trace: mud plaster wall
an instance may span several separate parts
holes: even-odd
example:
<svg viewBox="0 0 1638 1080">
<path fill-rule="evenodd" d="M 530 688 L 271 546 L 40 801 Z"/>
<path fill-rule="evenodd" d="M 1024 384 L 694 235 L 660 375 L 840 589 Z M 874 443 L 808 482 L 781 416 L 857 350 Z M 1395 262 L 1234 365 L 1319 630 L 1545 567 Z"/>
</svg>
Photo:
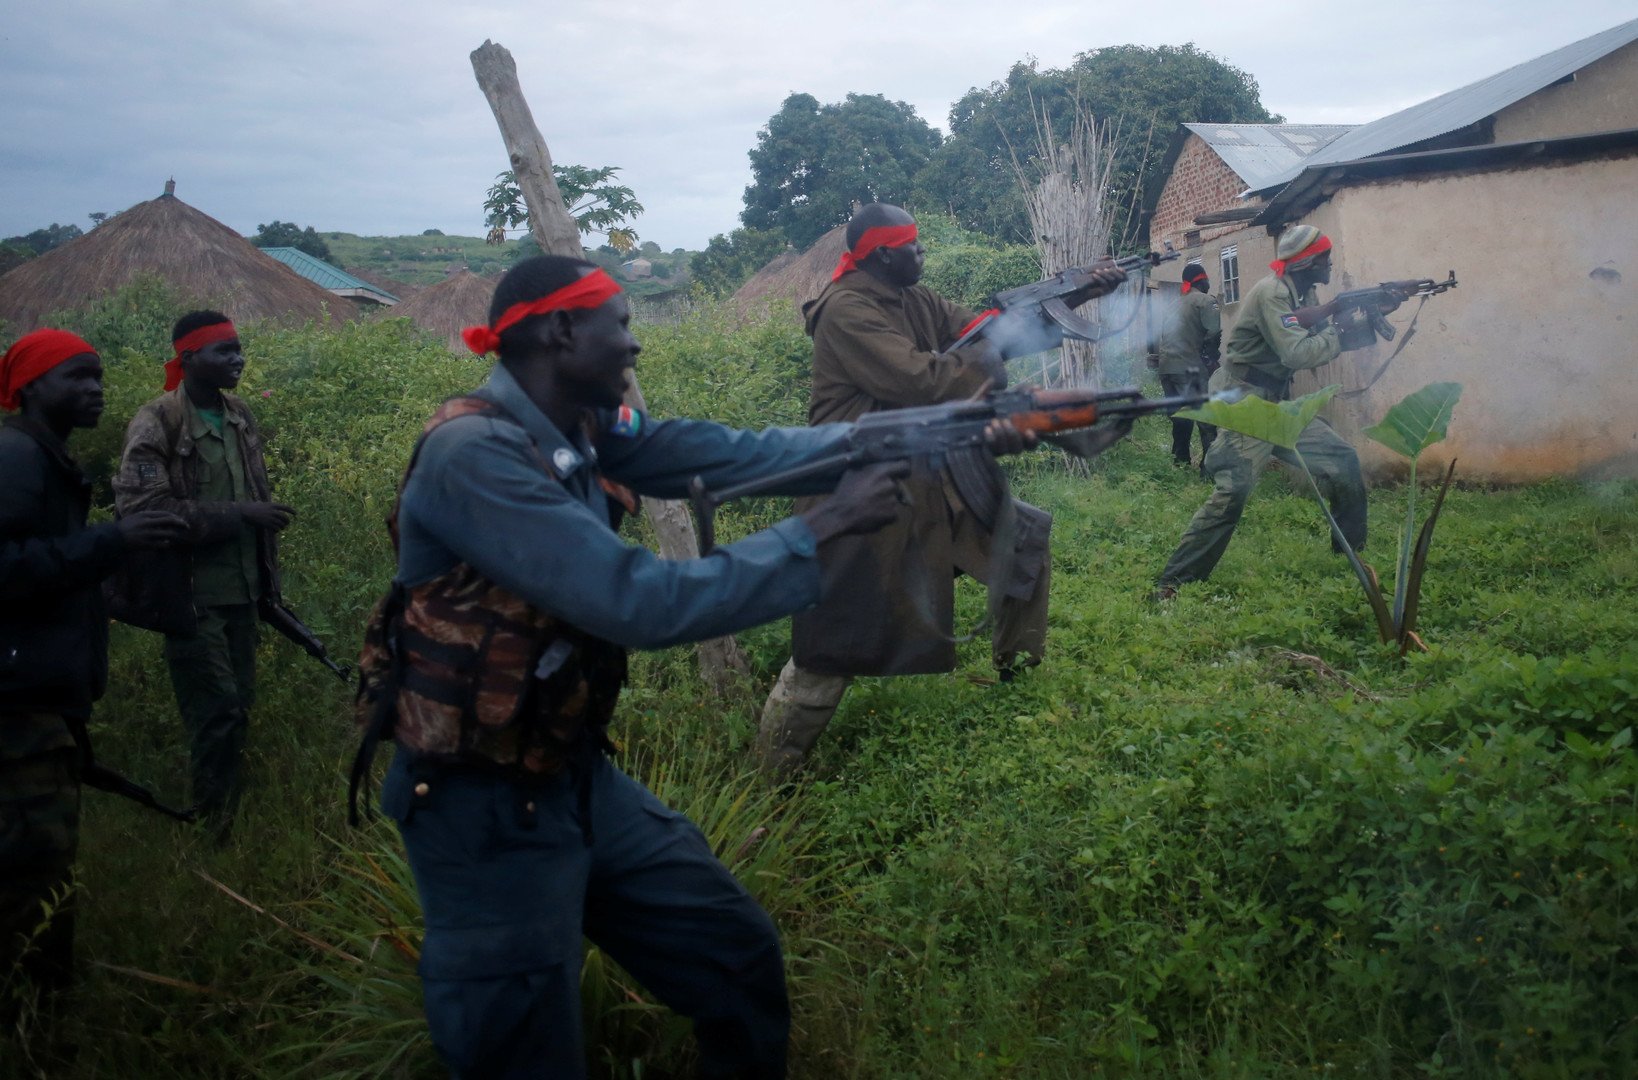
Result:
<svg viewBox="0 0 1638 1080">
<path fill-rule="evenodd" d="M 1578 71 L 1573 81 L 1544 88 L 1496 114 L 1493 141 L 1500 143 L 1568 136 L 1638 127 L 1638 42 L 1630 43 Z"/>
<path fill-rule="evenodd" d="M 1426 302 L 1416 336 L 1370 392 L 1335 401 L 1328 412 L 1341 432 L 1355 443 L 1367 468 L 1395 468 L 1400 459 L 1359 433 L 1402 397 L 1434 381 L 1456 381 L 1465 387 L 1446 441 L 1428 452 L 1429 462 L 1459 458 L 1461 475 L 1513 481 L 1555 476 L 1638 477 L 1638 196 L 1638 156 L 1608 160 L 1379 183 L 1343 189 L 1306 219 L 1329 233 L 1338 247 L 1330 292 L 1391 279 L 1442 276 L 1453 267 L 1462 285 Z M 1358 388 L 1393 348 L 1380 342 L 1297 379 L 1296 394 L 1333 382 Z M 1417 302 L 1411 301 L 1389 319 L 1402 330 Z"/>
</svg>

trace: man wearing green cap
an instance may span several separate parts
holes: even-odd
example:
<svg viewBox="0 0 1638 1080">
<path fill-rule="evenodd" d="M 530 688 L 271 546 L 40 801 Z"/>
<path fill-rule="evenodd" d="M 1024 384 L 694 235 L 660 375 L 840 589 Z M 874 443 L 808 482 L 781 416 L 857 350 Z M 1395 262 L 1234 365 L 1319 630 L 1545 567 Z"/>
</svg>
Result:
<svg viewBox="0 0 1638 1080">
<path fill-rule="evenodd" d="M 1357 551 L 1366 541 L 1366 494 L 1356 453 L 1324 420 L 1315 418 L 1300 435 L 1295 452 L 1228 430 L 1212 443 L 1202 467 L 1215 489 L 1190 523 L 1157 582 L 1156 598 L 1171 600 L 1180 584 L 1207 579 L 1226 550 L 1262 466 L 1273 456 L 1298 468 L 1304 461 L 1326 497 L 1342 534 Z M 1209 384 L 1213 392 L 1237 390 L 1275 402 L 1288 399 L 1292 373 L 1326 364 L 1341 353 L 1338 331 L 1326 319 L 1304 329 L 1296 312 L 1317 305 L 1317 285 L 1330 283 L 1331 241 L 1311 224 L 1289 227 L 1279 239 L 1272 275 L 1259 281 L 1245 296 L 1240 315 L 1228 338 L 1224 363 Z"/>
</svg>

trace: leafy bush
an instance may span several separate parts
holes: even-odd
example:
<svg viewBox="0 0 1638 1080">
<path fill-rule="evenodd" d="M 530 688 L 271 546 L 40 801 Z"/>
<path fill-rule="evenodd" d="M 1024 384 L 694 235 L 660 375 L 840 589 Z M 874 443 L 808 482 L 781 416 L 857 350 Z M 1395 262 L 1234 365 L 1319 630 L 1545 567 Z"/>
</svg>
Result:
<svg viewBox="0 0 1638 1080">
<path fill-rule="evenodd" d="M 1634 906 L 1638 793 L 1631 742 L 1638 651 L 1638 486 L 1555 482 L 1514 490 L 1451 489 L 1426 581 L 1428 654 L 1385 657 L 1300 488 L 1269 481 L 1211 581 L 1160 610 L 1146 603 L 1147 586 L 1200 500 L 1199 482 L 1170 468 L 1164 422 L 1144 423 L 1088 476 L 1070 476 L 1042 453 L 1011 464 L 1020 495 L 1055 513 L 1052 633 L 1047 663 L 1006 686 L 988 685 L 988 647 L 969 642 L 953 675 L 857 682 L 819 748 L 807 784 L 775 795 L 741 777 L 758 697 L 717 698 L 700 684 L 686 649 L 639 657 L 616 726 L 624 766 L 696 816 L 774 913 L 785 936 L 797 1012 L 792 1056 L 797 1076 L 1276 1076 L 1332 1072 L 1372 1075 L 1631 1075 L 1638 1064 Z M 264 637 L 244 812 L 229 849 L 98 793 L 87 793 L 79 870 L 81 983 L 58 1005 L 56 1038 L 78 1054 L 70 1065 L 36 1037 L 29 1046 L 45 1075 L 302 1076 L 386 1067 L 404 1076 L 440 1075 L 426 1056 L 406 951 L 414 949 L 414 906 L 391 829 L 342 831 L 342 773 L 353 743 L 344 688 L 287 644 Z M 418 426 L 440 398 L 476 383 L 483 368 L 394 321 L 286 331 L 248 325 L 245 393 L 268 430 L 274 487 L 301 512 L 287 535 L 285 578 L 295 607 L 345 656 L 392 566 L 381 520 Z M 706 311 L 671 327 L 640 327 L 642 376 L 655 412 L 712 414 L 754 426 L 803 419 L 808 345 L 791 320 L 743 325 Z M 155 636 L 115 626 L 111 693 L 94 718 L 101 757 L 172 798 L 185 787 L 185 746 Z M 84 317 L 109 361 L 107 429 L 75 437 L 76 450 L 106 474 L 123 418 L 156 392 L 174 304 L 117 296 Z M 587 985 L 601 1071 L 652 1076 L 687 1067 L 686 1039 L 593 960 Z M 778 625 L 744 636 L 762 673 L 783 663 L 789 636 Z M 1372 492 L 1373 530 L 1402 521 L 1403 491 Z M 977 623 L 985 597 L 968 583 L 958 587 L 958 627 Z M 741 532 L 781 512 L 758 502 L 724 521 Z M 367 962 L 349 962 L 275 924 L 268 915 Z M 8 1045 L 0 1075 L 25 1071 Z"/>
</svg>

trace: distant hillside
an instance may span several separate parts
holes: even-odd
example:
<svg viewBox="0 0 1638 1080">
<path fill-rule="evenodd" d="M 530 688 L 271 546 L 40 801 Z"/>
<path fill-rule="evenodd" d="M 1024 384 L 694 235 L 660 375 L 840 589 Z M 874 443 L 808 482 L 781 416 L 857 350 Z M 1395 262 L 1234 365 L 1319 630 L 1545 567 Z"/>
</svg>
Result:
<svg viewBox="0 0 1638 1080">
<path fill-rule="evenodd" d="M 496 246 L 488 245 L 483 238 L 450 235 L 364 236 L 342 232 L 322 233 L 335 263 L 348 271 L 423 286 L 442 282 L 449 273 L 464 267 L 479 275 L 488 276 L 500 273 L 509 265 L 516 241 Z"/>
<path fill-rule="evenodd" d="M 423 287 L 439 283 L 463 267 L 481 276 L 495 276 L 511 265 L 520 246 L 516 239 L 492 247 L 483 238 L 437 234 L 388 237 L 332 232 L 321 234 L 331 253 L 333 263 L 391 289 L 394 282 Z M 680 249 L 662 254 L 656 245 L 648 244 L 633 255 L 649 260 L 655 276 L 645 280 L 627 280 L 619 269 L 622 258 L 606 248 L 589 251 L 586 256 L 614 273 L 634 297 L 669 293 L 688 284 L 687 266 L 694 253 Z"/>
</svg>

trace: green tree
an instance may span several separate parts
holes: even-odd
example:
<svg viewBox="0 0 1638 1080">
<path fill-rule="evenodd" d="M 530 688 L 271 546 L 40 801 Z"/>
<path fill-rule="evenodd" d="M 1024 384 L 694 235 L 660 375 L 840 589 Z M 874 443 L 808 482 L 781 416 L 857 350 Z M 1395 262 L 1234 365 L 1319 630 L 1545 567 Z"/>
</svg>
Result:
<svg viewBox="0 0 1638 1080">
<path fill-rule="evenodd" d="M 62 225 L 54 223 L 49 226 L 35 230 L 30 233 L 6 238 L 3 244 L 25 249 L 33 255 L 41 255 L 82 235 L 82 230 L 74 224 Z"/>
<path fill-rule="evenodd" d="M 778 231 L 740 228 L 730 234 L 713 236 L 704 251 L 694 255 L 689 265 L 692 279 L 705 294 L 711 296 L 726 296 L 787 247 L 786 237 Z"/>
<path fill-rule="evenodd" d="M 964 226 L 1013 242 L 1028 242 L 1029 228 L 1013 167 L 1013 153 L 1026 162 L 1037 144 L 1036 115 L 1045 108 L 1059 136 L 1067 135 L 1077 98 L 1101 124 L 1112 125 L 1120 140 L 1113 191 L 1123 208 L 1116 217 L 1116 228 L 1132 241 L 1146 194 L 1156 193 L 1166 178 L 1158 173 L 1172 133 L 1183 122 L 1270 123 L 1282 120 L 1264 109 L 1255 77 L 1190 44 L 1179 46 L 1116 45 L 1082 53 L 1065 69 L 1039 70 L 1033 62 L 1015 64 L 1005 79 L 970 91 L 952 106 L 949 116 L 950 137 L 915 179 L 915 204 L 952 213 Z"/>
<path fill-rule="evenodd" d="M 258 247 L 291 247 L 323 260 L 330 261 L 332 257 L 327 244 L 312 226 L 303 228 L 293 223 L 287 223 L 276 220 L 268 224 L 258 224 L 256 234 L 250 241 Z"/>
<path fill-rule="evenodd" d="M 849 220 L 853 202 L 904 202 L 910 198 L 913 179 L 940 146 L 942 137 L 903 102 L 893 102 L 880 95 L 848 94 L 844 102 L 821 105 L 811 94 L 791 94 L 757 136 L 757 145 L 749 152 L 754 182 L 745 189 L 742 222 L 748 230 L 776 231 L 798 248 L 806 248 L 830 229 Z"/>
<path fill-rule="evenodd" d="M 637 243 L 637 234 L 629 224 L 645 210 L 631 188 L 614 182 L 620 167 L 610 166 L 595 169 L 577 165 L 553 165 L 553 173 L 559 190 L 582 235 L 598 232 L 605 234 L 613 246 L 628 251 Z M 504 243 L 506 230 L 528 228 L 529 214 L 514 173 L 509 170 L 499 174 L 486 196 L 484 208 L 490 243 Z"/>
</svg>

